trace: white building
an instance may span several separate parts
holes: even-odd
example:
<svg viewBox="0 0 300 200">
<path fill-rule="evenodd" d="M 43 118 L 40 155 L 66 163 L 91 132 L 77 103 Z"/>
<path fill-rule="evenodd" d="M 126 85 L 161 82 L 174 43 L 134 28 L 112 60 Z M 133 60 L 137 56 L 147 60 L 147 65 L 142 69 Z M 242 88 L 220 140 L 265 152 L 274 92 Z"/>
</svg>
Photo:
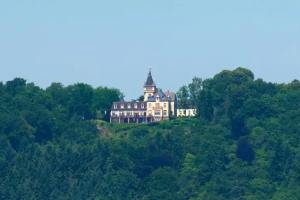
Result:
<svg viewBox="0 0 300 200">
<path fill-rule="evenodd" d="M 169 91 L 165 92 L 158 88 L 153 80 L 152 76 L 151 71 L 149 71 L 147 79 L 144 85 L 144 101 L 140 102 L 136 101 L 127 102 L 123 101 L 119 102 L 114 102 L 112 106 L 111 113 L 111 117 L 109 121 L 119 123 L 146 123 L 160 121 L 165 120 L 169 120 L 171 117 L 175 118 L 177 114 L 177 99 L 175 93 Z"/>
<path fill-rule="evenodd" d="M 197 110 L 195 109 L 177 109 L 177 117 L 195 117 L 197 114 Z"/>
</svg>

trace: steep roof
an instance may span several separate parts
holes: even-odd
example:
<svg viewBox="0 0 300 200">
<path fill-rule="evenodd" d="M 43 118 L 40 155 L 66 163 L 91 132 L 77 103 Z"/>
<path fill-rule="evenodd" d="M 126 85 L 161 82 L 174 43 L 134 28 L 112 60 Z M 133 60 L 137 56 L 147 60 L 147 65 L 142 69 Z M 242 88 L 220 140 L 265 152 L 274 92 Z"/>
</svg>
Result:
<svg viewBox="0 0 300 200">
<path fill-rule="evenodd" d="M 158 89 L 156 93 L 155 93 L 150 97 L 148 99 L 149 102 L 154 102 L 156 101 L 156 97 L 159 97 L 160 101 L 175 101 L 176 96 L 175 93 L 168 91 L 164 93 L 161 89 Z"/>
<path fill-rule="evenodd" d="M 155 86 L 155 84 L 152 77 L 151 71 L 149 71 L 147 79 L 145 83 L 145 86 Z"/>
<path fill-rule="evenodd" d="M 165 92 L 165 95 L 172 100 L 175 101 L 176 97 L 176 94 L 175 93 L 168 90 L 169 91 Z"/>
</svg>

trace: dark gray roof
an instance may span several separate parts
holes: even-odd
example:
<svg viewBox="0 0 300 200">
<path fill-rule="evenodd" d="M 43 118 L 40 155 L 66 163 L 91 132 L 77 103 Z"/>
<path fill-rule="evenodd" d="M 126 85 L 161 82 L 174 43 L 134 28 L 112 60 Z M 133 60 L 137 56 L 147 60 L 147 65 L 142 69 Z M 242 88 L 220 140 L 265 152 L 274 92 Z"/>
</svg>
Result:
<svg viewBox="0 0 300 200">
<path fill-rule="evenodd" d="M 128 102 L 124 101 L 119 101 L 121 102 L 113 102 L 111 110 L 116 111 L 116 110 L 127 111 L 133 111 L 137 110 L 136 111 L 140 110 L 145 111 L 147 108 L 147 104 L 146 102 L 132 101 Z"/>
<path fill-rule="evenodd" d="M 145 83 L 145 86 L 155 86 L 155 84 L 152 77 L 151 71 L 149 71 L 147 79 Z"/>
<path fill-rule="evenodd" d="M 157 95 L 159 97 L 161 101 L 175 101 L 175 93 L 168 91 L 165 93 L 160 89 L 158 89 L 158 91 L 152 96 L 148 98 L 148 101 L 153 102 L 157 101 L 156 100 Z"/>
<path fill-rule="evenodd" d="M 168 90 L 169 91 L 165 92 L 165 95 L 174 101 L 176 100 L 176 94 L 175 93 Z"/>
</svg>

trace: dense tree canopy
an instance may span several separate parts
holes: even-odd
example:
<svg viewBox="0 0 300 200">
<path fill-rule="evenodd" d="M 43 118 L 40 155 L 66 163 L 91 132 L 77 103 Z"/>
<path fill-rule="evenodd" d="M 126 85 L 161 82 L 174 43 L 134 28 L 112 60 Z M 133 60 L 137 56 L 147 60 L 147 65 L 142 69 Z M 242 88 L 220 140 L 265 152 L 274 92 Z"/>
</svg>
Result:
<svg viewBox="0 0 300 200">
<path fill-rule="evenodd" d="M 106 123 L 112 102 L 122 99 L 123 95 L 119 90 L 103 87 L 95 88 L 81 83 L 65 87 L 59 83 L 54 83 L 46 89 L 42 89 L 20 78 L 0 84 L 0 199 L 55 199 L 144 200 L 157 200 L 161 199 L 180 200 L 238 200 L 242 199 L 249 200 L 295 200 L 300 198 L 300 82 L 296 80 L 287 84 L 274 84 L 255 78 L 252 72 L 244 68 L 238 68 L 232 71 L 223 71 L 209 79 L 194 78 L 192 82 L 178 91 L 179 104 L 183 107 L 197 107 L 198 117 L 187 119 L 177 119 L 149 125 L 112 124 Z"/>
</svg>

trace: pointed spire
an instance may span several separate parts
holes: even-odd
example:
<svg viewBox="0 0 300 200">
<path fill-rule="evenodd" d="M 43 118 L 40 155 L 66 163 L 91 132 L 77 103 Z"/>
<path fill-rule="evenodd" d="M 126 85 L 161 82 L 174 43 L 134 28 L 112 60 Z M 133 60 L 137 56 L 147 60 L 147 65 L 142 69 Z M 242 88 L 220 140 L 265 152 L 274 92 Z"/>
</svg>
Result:
<svg viewBox="0 0 300 200">
<path fill-rule="evenodd" d="M 147 79 L 145 83 L 145 86 L 155 86 L 155 84 L 152 77 L 151 69 L 150 67 Z"/>
</svg>

